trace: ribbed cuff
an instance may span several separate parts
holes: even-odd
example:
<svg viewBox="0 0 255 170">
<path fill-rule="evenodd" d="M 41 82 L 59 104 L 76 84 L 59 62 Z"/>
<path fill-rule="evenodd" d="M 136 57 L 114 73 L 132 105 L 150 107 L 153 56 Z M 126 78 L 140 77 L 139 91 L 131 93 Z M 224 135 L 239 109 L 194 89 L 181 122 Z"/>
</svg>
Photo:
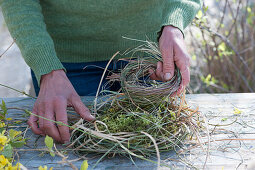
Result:
<svg viewBox="0 0 255 170">
<path fill-rule="evenodd" d="M 179 1 L 177 1 L 175 2 L 167 4 L 169 5 L 169 9 L 167 13 L 163 19 L 162 25 L 161 26 L 171 25 L 180 29 L 184 37 L 185 36 L 184 31 L 184 30 L 192 20 L 195 16 L 197 12 L 200 7 L 198 3 L 190 3 Z"/>
<path fill-rule="evenodd" d="M 57 70 L 62 69 L 66 71 L 64 67 L 58 58 L 55 51 L 54 46 L 55 45 L 51 45 L 45 44 L 47 45 L 42 45 L 35 47 L 32 49 L 26 51 L 26 54 L 23 54 L 23 56 L 26 62 L 34 72 L 39 85 L 40 87 L 40 80 L 42 75 L 47 74 L 54 70 Z"/>
</svg>

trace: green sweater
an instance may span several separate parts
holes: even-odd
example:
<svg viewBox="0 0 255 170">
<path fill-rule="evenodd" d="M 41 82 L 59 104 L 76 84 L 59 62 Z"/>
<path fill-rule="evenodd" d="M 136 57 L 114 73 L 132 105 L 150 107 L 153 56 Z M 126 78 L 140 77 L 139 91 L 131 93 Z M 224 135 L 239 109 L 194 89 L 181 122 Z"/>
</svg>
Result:
<svg viewBox="0 0 255 170">
<path fill-rule="evenodd" d="M 109 60 L 112 55 L 118 51 L 123 52 L 128 49 L 136 47 L 138 42 L 125 39 L 121 36 L 143 40 L 157 41 L 157 34 L 164 25 L 171 25 L 177 27 L 182 31 L 192 20 L 200 7 L 200 0 L 0 0 L 0 3 L 6 23 L 11 34 L 20 49 L 25 61 L 35 73 L 39 83 L 41 75 L 49 73 L 53 70 L 64 69 L 62 62 L 72 62 L 70 63 L 97 61 Z"/>
</svg>

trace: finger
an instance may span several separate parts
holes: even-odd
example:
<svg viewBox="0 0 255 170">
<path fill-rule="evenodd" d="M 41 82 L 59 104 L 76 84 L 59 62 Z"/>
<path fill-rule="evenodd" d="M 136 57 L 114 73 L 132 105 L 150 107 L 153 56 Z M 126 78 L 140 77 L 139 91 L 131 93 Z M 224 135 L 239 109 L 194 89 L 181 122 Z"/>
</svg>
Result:
<svg viewBox="0 0 255 170">
<path fill-rule="evenodd" d="M 80 114 L 81 117 L 86 120 L 91 121 L 95 120 L 95 117 L 91 115 L 91 114 L 88 108 L 84 105 L 79 97 L 74 97 L 72 100 L 72 104 L 75 110 L 78 114 Z"/>
<path fill-rule="evenodd" d="M 61 138 L 58 130 L 54 122 L 51 122 L 56 120 L 55 119 L 53 104 L 51 103 L 47 103 L 49 104 L 45 105 L 45 112 L 44 117 L 49 120 L 44 120 L 43 122 L 43 126 L 44 130 L 47 135 L 52 137 L 54 139 L 59 142 L 61 142 Z M 52 120 L 52 121 L 48 121 L 51 120 Z"/>
<path fill-rule="evenodd" d="M 189 84 L 190 80 L 190 73 L 189 69 L 190 63 L 190 59 L 185 47 L 185 44 L 182 42 L 178 42 L 178 43 L 175 48 L 175 61 L 176 65 L 180 70 L 180 71 L 182 78 L 181 86 L 179 86 L 183 89 Z M 181 89 L 181 88 L 179 88 L 179 92 Z"/>
<path fill-rule="evenodd" d="M 44 126 L 43 125 L 44 119 L 40 117 L 44 117 L 44 113 L 42 112 L 38 112 L 38 116 L 41 116 L 37 119 L 39 119 L 38 125 L 39 123 L 39 129 L 45 134 L 46 134 L 44 130 Z"/>
<path fill-rule="evenodd" d="M 182 79 L 181 83 L 177 92 L 177 95 L 180 95 L 187 85 L 189 84 L 190 80 L 190 72 L 188 66 L 182 66 L 185 64 L 178 64 L 176 63 L 177 66 L 180 70 L 180 74 L 181 72 Z"/>
<path fill-rule="evenodd" d="M 184 67 L 176 65 L 179 67 L 182 78 L 182 80 L 181 85 L 185 87 L 186 86 L 189 84 L 190 80 L 190 74 L 189 67 L 188 66 L 184 66 Z"/>
<path fill-rule="evenodd" d="M 28 124 L 31 128 L 34 133 L 38 135 L 44 135 L 43 131 L 38 128 L 38 125 L 37 120 L 38 122 L 38 117 L 34 115 L 31 115 L 27 123 L 28 123 Z M 32 113 L 37 114 L 35 112 Z"/>
<path fill-rule="evenodd" d="M 69 142 L 70 138 L 70 136 L 69 127 L 65 126 L 65 125 L 69 125 L 68 124 L 67 111 L 66 112 L 67 102 L 64 100 L 60 101 L 59 101 L 55 103 L 55 107 L 56 119 L 57 121 L 62 122 L 64 125 L 59 124 L 58 125 L 58 129 L 60 133 L 61 140 L 64 144 L 65 143 Z"/>
<path fill-rule="evenodd" d="M 37 115 L 41 117 L 39 117 L 38 116 L 39 123 L 38 121 L 39 127 L 39 128 L 45 135 L 44 126 L 43 128 L 43 123 L 44 119 L 42 117 L 44 117 L 44 110 L 42 105 L 38 105 L 37 110 Z"/>
<path fill-rule="evenodd" d="M 154 70 L 150 69 L 149 71 L 150 77 L 152 80 L 159 80 Z"/>
<path fill-rule="evenodd" d="M 39 120 L 37 116 L 36 117 L 37 113 L 37 104 L 35 103 L 33 108 L 32 113 L 36 115 L 31 115 L 27 123 L 28 123 L 28 124 L 31 128 L 34 133 L 38 135 L 44 135 L 44 132 L 43 131 L 39 129 L 38 124 L 38 120 Z"/>
<path fill-rule="evenodd" d="M 164 64 L 160 61 L 158 62 L 157 63 L 157 67 L 155 72 L 158 79 L 162 81 L 164 81 L 163 65 Z"/>
<path fill-rule="evenodd" d="M 164 77 L 163 75 L 164 81 L 168 81 L 173 77 L 174 73 L 175 66 L 174 65 L 174 60 L 173 45 L 170 44 L 166 47 L 164 47 L 160 49 L 162 55 L 163 63 L 163 69 Z"/>
</svg>

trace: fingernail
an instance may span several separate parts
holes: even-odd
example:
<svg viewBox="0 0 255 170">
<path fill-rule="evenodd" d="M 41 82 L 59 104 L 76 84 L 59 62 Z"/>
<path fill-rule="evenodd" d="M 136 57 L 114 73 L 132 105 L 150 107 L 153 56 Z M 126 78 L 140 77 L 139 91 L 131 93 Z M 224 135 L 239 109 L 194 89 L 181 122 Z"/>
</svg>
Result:
<svg viewBox="0 0 255 170">
<path fill-rule="evenodd" d="M 92 115 L 90 115 L 90 118 L 94 120 L 96 118 Z"/>
<path fill-rule="evenodd" d="M 165 73 L 165 77 L 164 75 L 165 80 L 170 80 L 171 78 L 171 73 Z"/>
</svg>

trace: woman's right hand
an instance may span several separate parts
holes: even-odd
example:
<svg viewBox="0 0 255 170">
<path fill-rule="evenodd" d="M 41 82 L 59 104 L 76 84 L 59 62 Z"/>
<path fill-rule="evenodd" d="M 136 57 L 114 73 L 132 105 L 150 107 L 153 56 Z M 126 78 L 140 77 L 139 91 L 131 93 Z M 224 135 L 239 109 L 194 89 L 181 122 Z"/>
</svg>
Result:
<svg viewBox="0 0 255 170">
<path fill-rule="evenodd" d="M 63 70 L 55 70 L 50 73 L 42 76 L 41 81 L 40 91 L 37 99 L 34 105 L 32 112 L 37 115 L 44 117 L 50 120 L 59 121 L 67 125 L 68 121 L 66 108 L 69 106 L 73 107 L 76 112 L 84 119 L 92 122 L 95 118 L 91 114 L 89 110 L 82 102 L 80 98 Z M 27 123 L 31 126 L 33 133 L 40 135 L 46 135 L 50 136 L 58 142 L 65 143 L 69 141 L 70 137 L 69 127 L 62 125 L 57 125 L 53 122 L 38 117 L 34 115 L 31 115 Z"/>
</svg>

